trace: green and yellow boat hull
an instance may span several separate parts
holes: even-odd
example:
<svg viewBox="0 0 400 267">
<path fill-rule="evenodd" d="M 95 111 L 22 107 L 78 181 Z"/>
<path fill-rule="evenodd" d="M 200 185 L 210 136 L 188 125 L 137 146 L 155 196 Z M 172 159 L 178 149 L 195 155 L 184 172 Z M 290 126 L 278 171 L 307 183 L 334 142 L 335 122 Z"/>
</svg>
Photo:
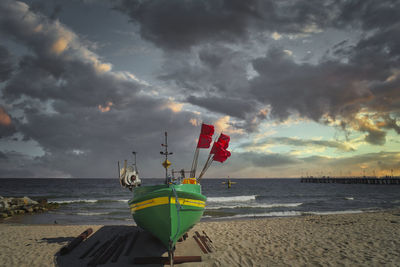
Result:
<svg viewBox="0 0 400 267">
<path fill-rule="evenodd" d="M 201 194 L 201 185 L 197 184 L 171 184 L 167 185 L 160 185 L 136 187 L 133 192 L 134 196 L 129 202 L 130 209 L 134 220 L 138 226 L 149 232 L 154 236 L 157 237 L 168 250 L 173 250 L 178 239 L 196 224 L 202 217 L 205 207 L 206 197 Z"/>
</svg>

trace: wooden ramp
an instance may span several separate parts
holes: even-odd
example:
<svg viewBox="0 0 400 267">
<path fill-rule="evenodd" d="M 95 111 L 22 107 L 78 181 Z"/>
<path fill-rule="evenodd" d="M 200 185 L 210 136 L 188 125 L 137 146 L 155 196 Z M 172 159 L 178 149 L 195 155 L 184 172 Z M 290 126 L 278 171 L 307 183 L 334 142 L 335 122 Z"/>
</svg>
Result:
<svg viewBox="0 0 400 267">
<path fill-rule="evenodd" d="M 103 266 L 107 267 L 116 266 L 122 267 L 127 266 L 160 266 L 169 265 L 168 257 L 168 253 L 159 240 L 155 238 L 147 232 L 142 230 L 135 226 L 104 226 L 98 230 L 66 254 L 58 252 L 55 256 L 55 260 L 56 266 L 64 267 L 75 266 Z M 179 265 L 180 263 L 193 262 L 193 263 L 202 261 L 202 255 L 213 252 L 212 242 L 207 238 L 205 233 L 199 233 L 191 230 L 187 235 L 186 239 L 177 243 L 174 255 L 174 264 Z"/>
</svg>

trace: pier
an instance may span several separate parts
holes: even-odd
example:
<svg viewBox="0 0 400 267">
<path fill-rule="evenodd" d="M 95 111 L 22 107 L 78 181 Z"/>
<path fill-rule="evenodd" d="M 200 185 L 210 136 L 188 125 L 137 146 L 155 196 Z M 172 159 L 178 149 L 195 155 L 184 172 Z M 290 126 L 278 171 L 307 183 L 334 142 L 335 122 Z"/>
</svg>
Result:
<svg viewBox="0 0 400 267">
<path fill-rule="evenodd" d="M 369 184 L 390 185 L 400 185 L 400 177 L 383 177 L 381 178 L 375 177 L 323 177 L 317 178 L 319 177 L 302 177 L 301 179 L 301 183 L 330 183 L 351 184 Z"/>
</svg>

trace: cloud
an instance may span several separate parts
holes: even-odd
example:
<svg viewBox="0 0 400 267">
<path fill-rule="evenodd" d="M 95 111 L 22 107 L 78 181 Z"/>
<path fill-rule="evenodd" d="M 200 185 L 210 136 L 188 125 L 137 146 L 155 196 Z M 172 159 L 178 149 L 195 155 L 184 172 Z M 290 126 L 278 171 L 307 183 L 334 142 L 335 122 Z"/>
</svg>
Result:
<svg viewBox="0 0 400 267">
<path fill-rule="evenodd" d="M 322 123 L 326 123 L 325 118 L 342 121 L 342 127 L 367 133 L 365 141 L 379 146 L 385 144 L 385 134 L 383 129 L 373 130 L 357 124 L 356 115 L 365 109 L 375 113 L 383 111 L 390 115 L 399 110 L 400 100 L 397 92 L 400 82 L 393 74 L 399 67 L 400 43 L 398 21 L 400 14 L 400 4 L 387 1 L 377 3 L 373 1 L 353 2 L 333 2 L 287 1 L 283 2 L 261 1 L 253 0 L 245 3 L 234 1 L 171 1 L 167 3 L 156 1 L 120 1 L 116 3 L 116 8 L 129 16 L 135 24 L 139 26 L 142 37 L 166 51 L 174 50 L 166 54 L 165 73 L 159 76 L 162 80 L 174 81 L 181 91 L 190 94 L 186 101 L 212 111 L 238 118 L 246 122 L 245 130 L 254 131 L 260 121 L 253 125 L 249 123 L 259 109 L 270 107 L 270 118 L 284 121 L 294 114 Z M 360 35 L 351 42 L 347 39 L 331 46 L 315 64 L 299 63 L 294 56 L 293 49 L 277 48 L 267 44 L 268 50 L 264 56 L 249 52 L 264 45 L 265 39 L 260 38 L 260 32 L 267 32 L 272 39 L 278 40 L 285 34 L 302 38 L 333 29 L 347 33 L 350 28 L 355 29 Z M 256 73 L 248 79 L 249 64 Z M 236 105 L 240 99 L 242 105 Z M 235 23 L 224 23 L 229 20 Z"/>
<path fill-rule="evenodd" d="M 10 137 L 16 132 L 22 135 L 24 140 L 34 140 L 43 150 L 44 156 L 35 159 L 13 155 L 32 169 L 31 176 L 40 173 L 46 175 L 92 177 L 116 176 L 113 170 L 116 161 L 129 155 L 132 148 L 140 152 L 138 159 L 143 162 L 143 175 L 157 176 L 159 160 L 153 156 L 159 153 L 153 142 L 163 138 L 163 130 L 171 131 L 171 146 L 178 157 L 170 159 L 177 165 L 190 166 L 194 139 L 198 132 L 198 122 L 203 121 L 216 122 L 217 126 L 238 136 L 247 132 L 256 132 L 266 120 L 281 123 L 289 122 L 294 116 L 350 131 L 358 131 L 367 143 L 384 146 L 388 131 L 400 132 L 398 122 L 400 112 L 399 79 L 400 31 L 398 26 L 400 14 L 400 3 L 389 1 L 264 1 L 260 0 L 242 1 L 195 1 L 118 0 L 112 2 L 117 10 L 131 19 L 132 29 L 144 39 L 157 47 L 157 57 L 161 55 L 164 61 L 155 72 L 157 81 L 140 79 L 134 74 L 120 69 L 104 49 L 93 50 L 82 38 L 82 33 L 76 32 L 57 19 L 58 14 L 68 8 L 40 3 L 31 5 L 17 1 L 5 0 L 0 2 L 0 36 L 7 41 L 0 46 L 0 80 L 1 100 L 13 128 L 1 126 L 1 137 Z M 248 165 L 262 170 L 262 166 L 296 168 L 301 164 L 311 164 L 307 158 L 302 159 L 289 155 L 252 153 L 243 154 Z M 329 147 L 344 151 L 352 151 L 352 147 L 336 141 L 284 139 L 267 139 L 276 143 L 317 148 Z M 301 54 L 301 49 L 313 52 L 308 59 Z M 316 162 L 335 162 L 329 158 L 315 158 Z M 338 40 L 326 48 L 325 39 L 329 43 L 331 37 Z M 154 46 L 150 45 L 145 48 L 154 53 Z M 323 38 L 325 43 L 321 47 L 318 38 Z M 153 82 L 162 82 L 161 86 L 152 86 Z M 3 166 L 4 173 L 8 173 L 8 167 Z"/>
<path fill-rule="evenodd" d="M 208 110 L 225 114 L 239 118 L 244 119 L 246 118 L 246 114 L 251 112 L 255 112 L 256 108 L 256 103 L 253 101 L 247 101 L 243 99 L 228 98 L 212 97 L 197 97 L 192 95 L 186 99 L 189 103 L 208 109 Z"/>
<path fill-rule="evenodd" d="M 105 106 L 99 105 L 98 108 L 100 111 L 104 113 L 104 112 L 108 112 L 110 111 L 113 104 L 113 103 L 109 101 L 110 102 L 107 102 Z"/>
<path fill-rule="evenodd" d="M 0 138 L 11 136 L 15 133 L 16 133 L 16 130 L 14 125 L 10 116 L 5 110 L 4 108 L 0 106 Z"/>
<path fill-rule="evenodd" d="M 8 50 L 4 46 L 0 45 L 0 82 L 3 82 L 9 79 L 11 76 L 13 69 L 12 59 L 11 55 Z"/>
<path fill-rule="evenodd" d="M 198 119 L 194 118 L 192 118 L 189 120 L 190 124 L 192 124 L 194 126 L 200 126 L 201 124 L 201 123 Z"/>
<path fill-rule="evenodd" d="M 270 111 L 268 118 L 284 122 L 294 114 L 304 118 L 308 118 L 320 123 L 328 123 L 328 121 L 341 121 L 342 129 L 361 131 L 366 133 L 366 141 L 375 145 L 385 145 L 385 129 L 380 128 L 377 121 L 373 121 L 375 129 L 358 125 L 357 115 L 365 110 L 374 113 L 384 113 L 389 116 L 398 111 L 400 100 L 397 91 L 400 81 L 394 74 L 398 68 L 398 49 L 400 42 L 398 27 L 383 28 L 378 21 L 376 25 L 370 25 L 371 30 L 381 28 L 379 32 L 366 32 L 353 44 L 347 40 L 333 45 L 316 64 L 300 63 L 293 57 L 292 50 L 270 46 L 266 54 L 262 56 L 252 57 L 246 51 L 246 45 L 238 45 L 239 49 L 219 43 L 209 44 L 196 43 L 198 46 L 185 54 L 186 59 L 174 64 L 168 56 L 165 71 L 160 77 L 164 81 L 174 81 L 182 91 L 190 94 L 186 101 L 212 111 L 231 116 L 243 121 L 243 128 L 249 131 L 254 131 L 262 120 L 251 122 L 258 111 L 267 107 Z M 344 9 L 347 5 L 340 3 L 330 3 L 318 4 L 314 9 L 306 2 L 290 2 L 275 6 L 270 11 L 277 16 L 270 18 L 278 21 L 282 32 L 303 33 L 311 33 L 319 29 L 326 29 L 331 26 L 346 31 L 347 25 L 338 23 L 335 19 L 349 20 Z M 380 14 L 384 14 L 383 10 L 388 10 L 389 1 L 377 6 L 371 1 L 362 6 L 369 10 L 377 8 Z M 368 23 L 362 12 L 348 22 L 356 28 Z M 282 12 L 290 6 L 302 11 L 279 21 Z M 292 25 L 292 21 L 303 21 L 304 25 L 301 29 Z M 248 77 L 248 69 L 249 63 L 255 75 Z M 252 24 L 246 25 L 249 32 L 257 28 Z M 400 11 L 400 5 L 395 5 L 394 9 Z M 263 13 L 267 11 L 258 8 L 257 12 Z M 143 28 L 145 21 L 139 21 Z M 268 31 L 273 28 L 265 26 Z M 329 14 L 325 13 L 332 7 Z M 173 57 L 176 61 L 176 52 Z M 254 0 L 255 5 L 260 4 Z"/>
<path fill-rule="evenodd" d="M 0 159 L 5 160 L 3 159 L 7 159 L 7 157 L 4 153 L 0 151 Z"/>
<path fill-rule="evenodd" d="M 234 156 L 240 160 L 251 164 L 255 167 L 259 167 L 263 168 L 283 166 L 297 164 L 302 162 L 292 156 L 288 155 L 275 153 L 267 154 L 258 153 L 250 152 L 245 152 L 243 153 L 238 153 Z"/>
<path fill-rule="evenodd" d="M 363 132 L 367 132 L 367 134 L 365 137 L 365 141 L 371 144 L 378 145 L 382 145 L 385 143 L 386 139 L 386 132 L 382 130 L 376 125 L 373 122 L 368 115 L 365 115 L 360 117 L 354 118 L 353 122 L 356 129 Z"/>
<path fill-rule="evenodd" d="M 343 2 L 341 7 L 341 11 L 339 14 L 338 19 L 334 21 L 337 27 L 347 27 L 353 24 L 359 24 L 364 30 L 379 29 L 383 29 L 388 27 L 393 26 L 393 22 L 398 20 L 399 10 L 400 12 L 400 7 L 399 3 L 388 0 L 382 1 L 377 2 L 372 0 L 367 0 L 365 1 L 357 1 Z"/>
<path fill-rule="evenodd" d="M 337 141 L 327 140 L 321 140 L 303 139 L 284 137 L 270 137 L 259 140 L 255 143 L 248 142 L 241 145 L 242 148 L 255 148 L 264 146 L 267 144 L 283 145 L 294 146 L 312 147 L 335 148 L 339 150 L 346 152 L 355 151 L 355 149 L 351 146 L 349 144 Z"/>
<path fill-rule="evenodd" d="M 0 125 L 5 126 L 10 126 L 12 122 L 10 116 L 5 112 L 4 108 L 0 107 Z"/>
<path fill-rule="evenodd" d="M 51 47 L 51 51 L 58 55 L 65 51 L 68 47 L 69 40 L 63 37 L 61 37 L 55 41 L 52 45 Z"/>
<path fill-rule="evenodd" d="M 241 135 L 245 133 L 244 132 L 243 129 L 238 128 L 230 121 L 230 117 L 228 116 L 224 116 L 222 117 L 221 117 L 214 122 L 216 132 L 222 132 L 226 134 L 237 134 Z"/>
<path fill-rule="evenodd" d="M 400 134 L 400 127 L 397 123 L 397 119 L 391 117 L 387 114 L 385 114 L 382 116 L 383 120 L 382 124 L 378 126 L 387 129 L 391 129 L 395 130 L 397 134 Z"/>
<path fill-rule="evenodd" d="M 227 42 L 232 43 L 250 40 L 254 33 L 269 31 L 276 34 L 271 37 L 278 39 L 278 33 L 307 34 L 319 32 L 322 27 L 333 26 L 335 21 L 340 14 L 341 3 L 313 1 L 286 1 L 282 2 L 258 0 L 243 1 L 237 0 L 226 1 L 222 0 L 213 0 L 201 1 L 191 0 L 187 1 L 171 0 L 166 3 L 155 0 L 145 1 L 134 0 L 136 1 L 123 0 L 115 2 L 115 9 L 127 14 L 133 22 L 139 26 L 141 37 L 164 49 L 171 50 L 184 50 L 196 45 L 215 42 Z"/>
<path fill-rule="evenodd" d="M 199 129 L 189 122 L 194 112 L 183 111 L 177 112 L 161 108 L 171 104 L 167 97 L 155 97 L 141 92 L 157 90 L 150 85 L 131 78 L 136 76 L 127 72 L 118 73 L 111 69 L 111 64 L 105 62 L 82 42 L 79 36 L 57 20 L 51 20 L 42 14 L 34 12 L 24 3 L 13 1 L 0 1 L 0 34 L 12 40 L 30 52 L 19 54 L 17 66 L 2 88 L 2 101 L 7 102 L 7 111 L 18 115 L 12 118 L 3 108 L 1 113 L 4 118 L 11 117 L 14 130 L 1 126 L 1 137 L 8 136 L 16 132 L 22 135 L 24 140 L 34 140 L 43 151 L 44 155 L 33 159 L 22 154 L 11 156 L 6 154 L 9 159 L 14 158 L 24 166 L 24 171 L 2 165 L 1 176 L 48 177 L 115 177 L 117 160 L 126 159 L 133 148 L 137 151 L 143 176 L 161 177 L 163 173 L 162 167 L 159 163 L 157 143 L 163 141 L 163 131 L 170 131 L 170 147 L 179 157 L 170 159 L 177 167 L 190 166 L 194 143 L 193 137 Z"/>
<path fill-rule="evenodd" d="M 400 84 L 398 80 L 385 81 L 392 73 L 390 65 L 384 65 L 392 60 L 387 55 L 381 54 L 376 65 L 366 64 L 365 59 L 370 57 L 369 61 L 374 61 L 376 54 L 365 54 L 370 47 L 353 50 L 348 63 L 344 64 L 336 60 L 321 61 L 318 65 L 302 64 L 296 62 L 279 49 L 271 49 L 264 58 L 258 58 L 253 61 L 253 67 L 258 75 L 250 81 L 250 87 L 254 98 L 271 107 L 270 115 L 282 121 L 286 120 L 293 114 L 298 114 L 302 117 L 309 118 L 317 122 L 324 122 L 325 118 L 333 120 L 341 120 L 344 126 L 363 132 L 367 132 L 366 141 L 372 144 L 381 145 L 385 143 L 385 132 L 380 128 L 377 120 L 373 119 L 367 124 L 359 118 L 359 114 L 366 112 L 373 114 L 375 119 L 380 115 L 387 116 L 399 110 L 398 105 L 400 101 L 398 93 L 393 92 Z M 387 58 L 386 63 L 382 62 L 383 57 Z M 378 91 L 377 86 L 384 89 Z M 392 123 L 388 125 L 396 126 Z"/>
<path fill-rule="evenodd" d="M 27 178 L 25 177 L 38 178 L 48 177 L 57 178 L 68 178 L 71 176 L 67 173 L 64 173 L 58 170 L 48 168 L 45 164 L 40 158 L 33 158 L 23 154 L 15 152 L 10 152 L 4 153 L 0 152 L 4 157 L 0 156 L 0 169 L 1 177 L 12 178 Z M 12 164 L 9 163 L 12 162 Z"/>
<path fill-rule="evenodd" d="M 346 176 L 350 171 L 351 175 L 363 175 L 361 172 L 362 169 L 366 169 L 366 175 L 373 175 L 373 170 L 377 176 L 384 175 L 388 175 L 390 170 L 393 169 L 398 170 L 400 167 L 399 158 L 400 160 L 400 154 L 397 152 L 383 152 L 369 153 L 347 157 L 330 158 L 324 157 L 316 157 L 316 156 L 301 158 L 306 163 L 311 165 L 308 166 L 318 169 L 325 168 L 335 170 L 337 176 L 339 169 Z"/>
<path fill-rule="evenodd" d="M 400 166 L 399 160 L 400 156 L 399 152 L 384 152 L 368 153 L 360 155 L 355 155 L 343 157 L 309 156 L 303 157 L 289 154 L 273 153 L 238 152 L 234 152 L 224 168 L 232 169 L 236 176 L 242 177 L 246 177 L 246 170 L 251 170 L 254 177 L 299 177 L 303 175 L 311 175 L 315 176 L 328 175 L 332 176 L 361 175 L 377 175 L 379 176 L 390 175 L 391 169 L 398 170 Z M 213 174 L 213 170 L 211 168 L 209 176 Z M 281 171 L 283 167 L 285 171 Z"/>
<path fill-rule="evenodd" d="M 164 107 L 169 109 L 175 113 L 182 111 L 183 105 L 185 104 L 181 103 L 180 103 L 173 101 L 171 98 L 165 105 Z"/>
<path fill-rule="evenodd" d="M 276 32 L 274 32 L 271 34 L 271 38 L 275 40 L 278 40 L 282 38 L 282 35 Z"/>
<path fill-rule="evenodd" d="M 184 49 L 197 43 L 216 39 L 234 41 L 239 36 L 243 36 L 247 35 L 246 26 L 257 18 L 257 1 L 191 1 L 186 1 L 172 0 L 167 2 L 153 1 L 117 1 L 115 8 L 120 11 L 127 14 L 134 22 L 139 24 L 142 38 L 150 41 L 161 47 L 172 49 Z"/>
</svg>

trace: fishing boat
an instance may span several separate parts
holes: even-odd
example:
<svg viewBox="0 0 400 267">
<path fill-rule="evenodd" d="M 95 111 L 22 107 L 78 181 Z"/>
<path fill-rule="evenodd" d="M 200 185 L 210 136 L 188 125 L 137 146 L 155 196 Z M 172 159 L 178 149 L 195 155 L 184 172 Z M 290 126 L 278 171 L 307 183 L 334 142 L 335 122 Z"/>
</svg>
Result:
<svg viewBox="0 0 400 267">
<path fill-rule="evenodd" d="M 206 196 L 202 195 L 200 181 L 206 169 L 206 164 L 200 177 L 196 178 L 195 177 L 199 148 L 205 148 L 209 139 L 208 147 L 209 149 L 214 129 L 212 125 L 212 131 L 208 131 L 206 136 L 200 135 L 189 177 L 185 177 L 186 172 L 182 169 L 178 178 L 175 178 L 173 170 L 169 175 L 168 170 L 171 164 L 167 157 L 173 154 L 168 151 L 168 135 L 165 131 L 165 142 L 163 145 L 164 150 L 160 152 L 165 158 L 162 164 L 165 169 L 165 182 L 159 185 L 139 186 L 132 186 L 133 197 L 128 202 L 133 218 L 138 226 L 147 231 L 160 240 L 163 245 L 167 248 L 170 264 L 173 265 L 173 255 L 176 242 L 200 220 L 203 214 L 206 203 Z M 213 159 L 209 156 L 208 161 L 208 168 Z M 126 171 L 122 168 L 120 174 Z M 202 133 L 206 127 L 202 126 Z M 208 139 L 205 142 L 204 138 Z"/>
<path fill-rule="evenodd" d="M 231 188 L 232 185 L 235 184 L 236 184 L 236 182 L 232 182 L 230 178 L 229 179 L 229 175 L 227 181 L 222 182 L 222 184 L 227 184 L 228 189 Z"/>
</svg>

